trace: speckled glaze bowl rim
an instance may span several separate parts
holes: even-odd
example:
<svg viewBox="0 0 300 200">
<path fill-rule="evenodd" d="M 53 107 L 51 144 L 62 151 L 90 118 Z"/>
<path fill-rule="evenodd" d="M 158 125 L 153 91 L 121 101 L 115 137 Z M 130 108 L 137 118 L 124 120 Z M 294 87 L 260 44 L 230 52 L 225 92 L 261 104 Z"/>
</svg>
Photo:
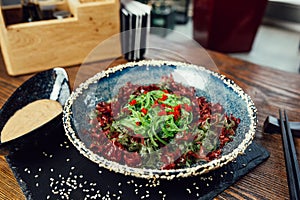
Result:
<svg viewBox="0 0 300 200">
<path fill-rule="evenodd" d="M 242 88 L 237 85 L 233 81 L 218 73 L 209 70 L 201 66 L 179 62 L 155 60 L 144 60 L 137 62 L 129 62 L 125 64 L 121 64 L 98 73 L 81 84 L 72 92 L 65 105 L 63 112 L 63 123 L 66 134 L 71 143 L 76 147 L 79 152 L 93 162 L 98 164 L 100 166 L 115 172 L 140 178 L 155 179 L 166 179 L 170 180 L 176 178 L 184 178 L 186 177 L 200 175 L 221 167 L 234 160 L 238 155 L 243 154 L 246 149 L 251 143 L 255 134 L 257 126 L 257 110 L 250 96 L 244 92 Z M 131 67 L 147 66 L 156 67 L 162 66 L 163 65 L 184 66 L 196 68 L 222 80 L 225 85 L 229 87 L 243 99 L 246 103 L 250 119 L 250 127 L 243 140 L 233 151 L 209 162 L 204 164 L 198 165 L 188 168 L 165 170 L 141 168 L 134 168 L 108 160 L 92 152 L 78 137 L 75 130 L 72 127 L 72 105 L 76 98 L 81 94 L 83 90 L 88 89 L 90 84 L 94 83 L 105 77 L 109 77 L 109 75 L 126 68 Z"/>
</svg>

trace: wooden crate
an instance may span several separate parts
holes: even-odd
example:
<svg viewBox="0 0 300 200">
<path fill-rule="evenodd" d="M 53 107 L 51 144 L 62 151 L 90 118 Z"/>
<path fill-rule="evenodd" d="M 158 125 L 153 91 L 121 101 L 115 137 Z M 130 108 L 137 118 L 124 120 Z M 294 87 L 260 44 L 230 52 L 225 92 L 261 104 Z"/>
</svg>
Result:
<svg viewBox="0 0 300 200">
<path fill-rule="evenodd" d="M 65 0 L 56 7 L 64 10 L 68 9 L 72 13 L 72 17 L 63 19 L 57 19 L 15 24 L 6 26 L 3 16 L 2 9 L 0 9 L 0 34 L 1 48 L 8 74 L 15 76 L 18 75 L 41 71 L 56 67 L 65 67 L 80 64 L 99 43 L 120 32 L 120 21 L 119 12 L 120 4 L 119 0 L 99 0 L 91 2 L 83 2 L 80 0 Z M 121 55 L 120 41 L 116 41 L 114 45 L 110 44 L 102 55 L 97 56 L 97 59 L 105 59 L 117 57 Z"/>
</svg>

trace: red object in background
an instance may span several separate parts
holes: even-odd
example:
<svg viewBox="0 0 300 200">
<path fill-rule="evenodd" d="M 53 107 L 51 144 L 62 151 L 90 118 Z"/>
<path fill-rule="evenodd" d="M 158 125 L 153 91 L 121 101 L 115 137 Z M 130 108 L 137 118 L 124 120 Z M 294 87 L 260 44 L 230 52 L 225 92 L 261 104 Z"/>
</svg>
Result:
<svg viewBox="0 0 300 200">
<path fill-rule="evenodd" d="M 247 52 L 251 50 L 254 39 L 258 28 L 262 20 L 268 0 L 194 0 L 193 7 L 194 10 L 193 15 L 193 36 L 196 41 L 200 43 L 203 47 L 208 49 L 227 53 L 232 52 Z"/>
</svg>

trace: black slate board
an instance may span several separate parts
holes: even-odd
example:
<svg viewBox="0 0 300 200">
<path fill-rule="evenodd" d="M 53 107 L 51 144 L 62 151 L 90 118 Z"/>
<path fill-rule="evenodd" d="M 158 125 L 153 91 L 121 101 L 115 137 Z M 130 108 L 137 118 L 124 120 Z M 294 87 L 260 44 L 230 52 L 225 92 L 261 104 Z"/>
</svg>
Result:
<svg viewBox="0 0 300 200">
<path fill-rule="evenodd" d="M 247 149 L 245 154 L 240 156 L 233 162 L 221 168 L 199 177 L 194 177 L 186 179 L 178 179 L 171 181 L 161 180 L 154 183 L 144 179 L 139 179 L 115 173 L 100 167 L 83 156 L 78 151 L 68 140 L 64 133 L 63 124 L 58 124 L 54 132 L 45 139 L 49 145 L 37 146 L 29 151 L 15 153 L 7 156 L 7 160 L 22 189 L 27 199 L 200 199 L 212 199 L 235 182 L 269 157 L 269 153 L 260 145 L 253 143 Z"/>
</svg>

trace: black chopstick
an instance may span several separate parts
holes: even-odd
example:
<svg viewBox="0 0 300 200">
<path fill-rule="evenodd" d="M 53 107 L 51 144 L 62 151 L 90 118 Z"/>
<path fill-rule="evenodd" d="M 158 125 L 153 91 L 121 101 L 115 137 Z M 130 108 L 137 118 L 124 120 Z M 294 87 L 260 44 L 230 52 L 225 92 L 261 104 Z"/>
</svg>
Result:
<svg viewBox="0 0 300 200">
<path fill-rule="evenodd" d="M 285 158 L 287 173 L 287 178 L 289 186 L 289 189 L 290 199 L 300 200 L 300 174 L 299 165 L 296 154 L 296 151 L 292 135 L 289 124 L 288 116 L 287 115 L 285 110 L 284 112 L 285 120 L 283 120 L 282 113 L 281 109 L 280 111 L 279 109 L 280 124 L 282 133 L 282 139 L 284 148 Z"/>
</svg>

